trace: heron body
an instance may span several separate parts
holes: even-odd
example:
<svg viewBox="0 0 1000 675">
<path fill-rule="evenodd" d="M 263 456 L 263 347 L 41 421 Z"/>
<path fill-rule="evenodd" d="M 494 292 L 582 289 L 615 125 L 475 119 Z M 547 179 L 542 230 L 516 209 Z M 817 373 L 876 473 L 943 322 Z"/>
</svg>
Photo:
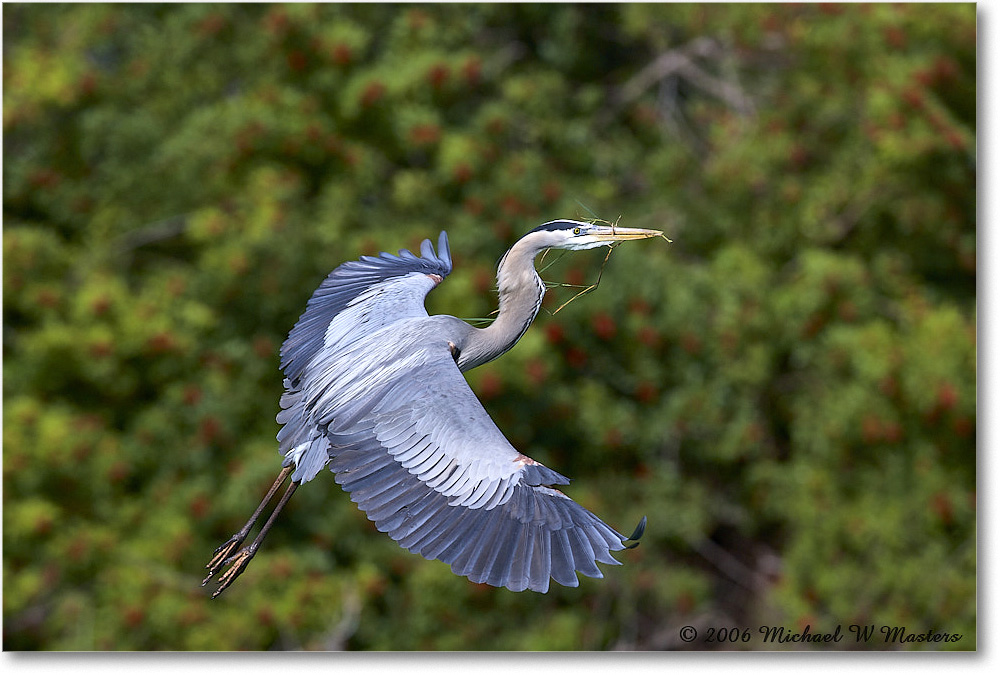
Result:
<svg viewBox="0 0 1000 675">
<path fill-rule="evenodd" d="M 322 282 L 280 350 L 285 392 L 281 399 L 279 449 L 284 456 L 282 472 L 248 523 L 215 553 L 204 585 L 228 563 L 215 595 L 221 593 L 246 567 L 275 518 L 299 484 L 310 481 L 326 466 L 376 527 L 409 551 L 450 564 L 453 572 L 478 583 L 546 593 L 551 579 L 565 586 L 578 586 L 577 572 L 592 577 L 604 576 L 596 563 L 621 564 L 609 554 L 641 536 L 645 518 L 630 538 L 623 536 L 553 486 L 569 484 L 569 479 L 517 451 L 505 438 L 468 385 L 462 373 L 496 358 L 511 348 L 532 324 L 546 290 L 533 265 L 536 255 L 547 248 L 581 249 L 661 235 L 655 231 L 560 220 L 542 225 L 518 240 L 498 265 L 499 312 L 487 328 L 477 328 L 453 316 L 428 316 L 423 299 L 453 271 L 447 235 L 440 233 L 437 250 L 425 239 L 417 256 L 406 250 L 343 263 Z M 290 475 L 291 483 L 255 541 L 234 554 L 271 498 Z"/>
</svg>

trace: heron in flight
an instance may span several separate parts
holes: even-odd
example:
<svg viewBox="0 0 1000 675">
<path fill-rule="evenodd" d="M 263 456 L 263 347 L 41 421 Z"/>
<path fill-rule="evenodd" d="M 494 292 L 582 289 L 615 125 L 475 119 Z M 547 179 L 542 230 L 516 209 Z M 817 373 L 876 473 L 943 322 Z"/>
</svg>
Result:
<svg viewBox="0 0 1000 675">
<path fill-rule="evenodd" d="M 569 479 L 516 450 L 503 436 L 461 374 L 498 357 L 510 349 L 528 329 L 541 306 L 546 287 L 534 268 L 535 257 L 545 249 L 580 250 L 663 235 L 659 231 L 557 219 L 539 226 L 518 240 L 498 263 L 499 310 L 492 324 L 480 329 L 449 315 L 428 316 L 423 299 L 453 270 L 446 232 L 441 232 L 436 253 L 429 240 L 422 242 L 419 257 L 407 250 L 347 262 L 334 269 L 315 292 L 280 350 L 285 392 L 280 400 L 278 441 L 284 457 L 281 471 L 247 524 L 214 552 L 203 586 L 227 565 L 231 565 L 219 578 L 215 598 L 244 571 L 294 490 L 328 466 L 341 486 L 376 525 L 406 550 L 450 564 L 453 572 L 474 582 L 521 591 L 547 592 L 551 578 L 563 586 L 578 586 L 577 572 L 590 577 L 603 577 L 597 563 L 620 564 L 609 552 L 633 547 L 645 529 L 645 516 L 630 537 L 623 536 L 553 486 L 569 484 Z M 290 477 L 290 483 L 253 543 L 239 549 L 271 499 Z"/>
</svg>

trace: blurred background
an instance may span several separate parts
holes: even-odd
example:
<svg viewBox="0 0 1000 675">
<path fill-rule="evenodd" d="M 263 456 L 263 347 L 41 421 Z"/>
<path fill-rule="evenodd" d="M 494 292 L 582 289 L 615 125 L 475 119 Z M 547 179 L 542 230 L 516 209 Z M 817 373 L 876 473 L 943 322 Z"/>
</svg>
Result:
<svg viewBox="0 0 1000 675">
<path fill-rule="evenodd" d="M 788 648 L 761 643 L 682 642 L 679 627 L 752 629 L 764 624 L 823 632 L 854 623 L 962 633 L 955 644 L 822 644 L 827 649 L 974 649 L 976 645 L 976 14 L 974 5 L 7 5 L 3 13 L 3 640 L 4 650 L 619 650 Z M 601 579 L 539 595 L 477 585 L 402 549 L 375 529 L 325 472 L 298 492 L 246 574 L 214 602 L 200 585 L 211 551 L 243 523 L 277 472 L 278 348 L 321 279 L 340 262 L 449 232 L 456 271 L 429 299 L 430 311 L 480 319 L 495 308 L 494 264 L 517 237 L 548 219 L 593 217 L 664 230 L 669 238 L 619 248 L 547 257 L 544 278 L 554 286 L 535 325 L 511 353 L 467 376 L 514 446 L 575 480 L 566 492 L 622 532 L 649 515 L 644 542 Z M 553 312 L 600 276 L 598 289 Z"/>
</svg>

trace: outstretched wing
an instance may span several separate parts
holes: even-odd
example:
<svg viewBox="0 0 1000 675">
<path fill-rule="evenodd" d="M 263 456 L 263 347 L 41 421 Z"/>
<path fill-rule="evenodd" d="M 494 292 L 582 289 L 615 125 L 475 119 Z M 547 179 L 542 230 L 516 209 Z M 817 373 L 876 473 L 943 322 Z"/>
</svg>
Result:
<svg viewBox="0 0 1000 675">
<path fill-rule="evenodd" d="M 343 263 L 330 273 L 310 299 L 304 312 L 281 347 L 281 369 L 290 380 L 296 380 L 324 346 L 341 341 L 350 333 L 363 334 L 400 318 L 427 316 L 423 303 L 427 293 L 452 271 L 452 262 L 446 233 L 442 231 L 439 236 L 437 255 L 428 239 L 421 243 L 421 258 L 404 249 L 395 256 L 385 252 L 376 257 L 363 255 L 360 260 Z"/>
<path fill-rule="evenodd" d="M 287 387 L 278 421 L 285 425 L 279 435 L 287 464 L 296 464 L 293 480 L 309 480 L 328 462 L 339 483 L 379 529 L 412 552 L 450 564 L 454 572 L 473 581 L 518 590 L 547 591 L 550 578 L 566 586 L 578 585 L 577 572 L 594 577 L 603 576 L 596 563 L 620 564 L 609 553 L 624 548 L 625 538 L 551 485 L 568 484 L 568 479 L 516 451 L 501 433 L 465 381 L 452 356 L 450 343 L 458 334 L 462 323 L 451 317 L 427 317 L 422 298 L 450 269 L 450 261 L 428 272 L 435 258 L 427 243 L 421 259 L 406 256 L 363 259 L 367 268 L 339 268 L 328 278 L 353 282 L 362 271 L 370 281 L 353 286 L 348 300 L 338 300 L 339 311 L 327 312 L 325 326 L 313 319 L 324 337 L 317 343 L 302 335 L 300 345 L 317 344 L 306 361 L 294 361 L 306 352 L 290 353 Z M 334 287 L 324 297 L 336 297 L 338 292 Z"/>
<path fill-rule="evenodd" d="M 420 258 L 404 248 L 396 256 L 384 252 L 377 256 L 362 256 L 360 260 L 343 263 L 329 274 L 307 303 L 307 307 L 281 347 L 281 368 L 285 374 L 285 393 L 281 399 L 282 412 L 278 414 L 277 421 L 284 425 L 277 436 L 280 450 L 285 456 L 284 466 L 296 465 L 291 480 L 299 482 L 311 481 L 329 460 L 329 443 L 313 418 L 314 397 L 328 388 L 330 382 L 340 379 L 340 374 L 329 363 L 330 357 L 356 353 L 358 342 L 368 339 L 386 326 L 403 319 L 427 317 L 424 300 L 428 292 L 450 273 L 452 264 L 446 232 L 441 231 L 436 255 L 429 240 L 422 241 Z"/>
</svg>

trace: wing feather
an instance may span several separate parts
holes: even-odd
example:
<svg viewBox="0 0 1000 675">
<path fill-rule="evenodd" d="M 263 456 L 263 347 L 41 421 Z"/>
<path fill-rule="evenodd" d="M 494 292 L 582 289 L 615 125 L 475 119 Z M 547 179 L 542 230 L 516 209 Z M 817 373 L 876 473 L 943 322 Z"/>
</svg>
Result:
<svg viewBox="0 0 1000 675">
<path fill-rule="evenodd" d="M 454 527 L 461 512 L 455 509 L 448 508 L 437 499 L 436 503 L 433 509 L 428 508 L 431 517 L 426 521 L 426 525 L 419 530 L 403 536 L 396 540 L 400 545 L 409 550 L 431 560 L 440 558 L 435 552 L 441 551 L 449 540 L 442 536 Z"/>
<path fill-rule="evenodd" d="M 565 531 L 569 540 L 575 563 L 580 573 L 593 578 L 600 578 L 603 576 L 601 572 L 594 562 L 595 558 L 595 553 L 587 536 L 580 531 L 578 527 Z"/>
<path fill-rule="evenodd" d="M 551 535 L 541 528 L 534 528 L 534 538 L 533 555 L 530 563 L 528 588 L 543 593 L 547 592 L 551 573 Z M 578 581 L 574 575 L 573 582 L 570 586 L 578 586 Z"/>
<path fill-rule="evenodd" d="M 419 469 L 415 467 L 410 469 L 410 473 L 416 476 L 423 484 L 428 485 L 441 474 L 445 472 L 449 467 L 454 466 L 455 460 L 442 453 L 436 453 L 423 465 Z"/>
<path fill-rule="evenodd" d="M 401 510 L 416 502 L 428 493 L 429 489 L 418 483 L 390 493 L 383 493 L 387 498 L 382 500 L 377 504 L 365 509 L 366 513 L 381 532 L 390 530 L 384 522 Z"/>
<path fill-rule="evenodd" d="M 383 522 L 387 531 L 396 531 L 400 541 L 411 536 L 415 532 L 421 531 L 425 523 L 435 515 L 436 511 L 433 504 L 433 490 L 428 490 L 416 502 L 401 509 Z"/>
<path fill-rule="evenodd" d="M 488 568 L 483 568 L 484 583 L 502 588 L 508 584 L 512 558 L 515 549 L 519 541 L 519 532 L 521 528 L 517 527 L 517 521 L 510 519 L 505 519 L 501 525 L 502 529 L 493 548 L 492 560 Z"/>
<path fill-rule="evenodd" d="M 576 578 L 574 560 L 567 530 L 561 529 L 553 531 L 551 542 L 552 559 L 551 570 L 551 576 L 559 584 L 571 586 Z"/>
<path fill-rule="evenodd" d="M 420 276 L 435 275 L 442 279 L 452 272 L 452 262 L 446 234 L 442 232 L 439 238 L 437 255 L 428 240 L 421 245 L 422 258 L 414 256 L 398 257 L 383 253 L 378 258 L 363 256 L 361 260 L 347 262 L 337 267 L 322 283 L 310 300 L 305 311 L 290 333 L 281 350 L 281 368 L 290 379 L 297 380 L 324 346 L 327 330 L 335 318 L 343 313 L 363 293 L 371 293 L 373 288 L 386 288 L 393 285 L 392 281 L 415 273 Z M 425 282 L 421 287 L 395 286 L 400 293 L 395 302 L 380 303 L 377 320 L 382 326 L 406 316 L 427 316 L 423 306 L 423 298 L 433 285 L 428 287 Z M 358 312 L 359 319 L 365 312 Z"/>
<path fill-rule="evenodd" d="M 382 466 L 361 478 L 353 481 L 350 487 L 351 492 L 358 502 L 367 502 L 393 487 L 397 484 L 397 476 L 393 466 Z"/>
<path fill-rule="evenodd" d="M 464 546 L 461 553 L 452 563 L 452 569 L 457 575 L 469 577 L 472 582 L 481 583 L 481 558 L 491 552 L 490 541 L 502 520 L 493 518 L 483 519 L 479 512 L 474 512 L 476 520 L 485 520 L 468 539 L 463 542 Z"/>
<path fill-rule="evenodd" d="M 455 573 L 462 575 L 457 570 L 459 564 L 457 560 L 469 547 L 471 536 L 476 530 L 476 526 L 480 524 L 480 516 L 482 512 L 464 510 L 458 514 L 453 527 L 443 532 L 440 538 L 442 547 L 439 554 L 432 556 L 452 566 Z"/>
<path fill-rule="evenodd" d="M 620 564 L 609 552 L 623 549 L 625 538 L 552 486 L 570 483 L 564 476 L 522 455 L 510 445 L 468 386 L 452 357 L 452 345 L 461 343 L 470 329 L 453 317 L 429 317 L 423 306 L 424 296 L 452 270 L 446 235 L 441 234 L 437 254 L 428 240 L 421 244 L 419 257 L 405 250 L 345 263 L 331 273 L 316 292 L 281 350 L 286 389 L 277 419 L 283 426 L 278 436 L 286 464 L 295 463 L 294 481 L 309 481 L 324 464 L 334 472 L 336 480 L 380 530 L 412 552 L 450 564 L 454 572 L 475 581 L 517 590 L 548 591 L 550 578 L 563 585 L 577 586 L 578 574 L 602 576 L 596 562 Z"/>
<path fill-rule="evenodd" d="M 423 481 L 422 475 L 429 471 L 435 466 L 443 461 L 450 461 L 451 458 L 448 457 L 442 452 L 430 441 L 426 441 L 426 445 L 420 453 L 413 456 L 409 463 L 400 462 L 408 472 Z M 396 461 L 400 461 L 397 455 Z"/>
</svg>

